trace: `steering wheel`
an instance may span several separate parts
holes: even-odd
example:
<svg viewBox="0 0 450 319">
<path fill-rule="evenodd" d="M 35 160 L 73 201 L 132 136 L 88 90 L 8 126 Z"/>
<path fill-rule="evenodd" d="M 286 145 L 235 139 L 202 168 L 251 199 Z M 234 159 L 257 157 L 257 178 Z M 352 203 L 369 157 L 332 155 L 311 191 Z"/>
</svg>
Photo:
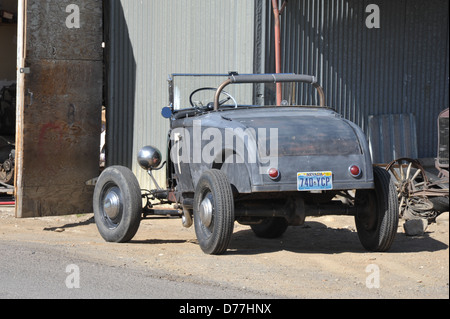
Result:
<svg viewBox="0 0 450 319">
<path fill-rule="evenodd" d="M 189 98 L 189 101 L 192 107 L 197 107 L 194 103 L 192 99 L 195 94 L 201 91 L 205 91 L 207 90 L 216 92 L 217 90 L 217 88 L 207 87 L 202 87 L 204 88 L 200 88 L 192 92 Z M 227 96 L 227 98 L 220 101 L 219 102 L 219 107 L 230 100 L 232 100 L 235 108 L 238 108 L 238 106 L 237 102 L 233 96 L 227 92 L 226 91 L 222 91 L 221 94 L 223 94 Z M 208 109 L 212 109 L 213 107 L 214 102 L 210 102 L 206 105 Z"/>
</svg>

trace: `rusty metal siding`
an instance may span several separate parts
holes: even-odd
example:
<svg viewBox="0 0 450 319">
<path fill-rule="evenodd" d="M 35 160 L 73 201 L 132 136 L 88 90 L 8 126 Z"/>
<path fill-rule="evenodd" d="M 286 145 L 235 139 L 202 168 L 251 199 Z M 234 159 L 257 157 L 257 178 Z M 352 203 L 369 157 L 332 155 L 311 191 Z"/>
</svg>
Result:
<svg viewBox="0 0 450 319">
<path fill-rule="evenodd" d="M 419 157 L 436 157 L 437 137 L 436 119 L 440 112 L 448 107 L 449 69 L 449 49 L 448 0 L 422 1 L 414 0 L 298 0 L 289 2 L 285 12 L 282 17 L 282 54 L 283 72 L 314 74 L 325 89 L 328 103 L 346 118 L 356 123 L 368 134 L 368 117 L 386 114 L 397 114 L 412 113 L 416 116 L 418 152 Z M 261 62 L 261 69 L 267 72 L 274 72 L 273 20 L 270 0 L 264 6 L 266 28 L 265 41 L 261 47 L 267 60 Z M 378 30 L 366 28 L 366 9 L 369 4 L 376 4 L 380 7 L 381 26 Z M 315 103 L 315 95 L 305 87 L 299 93 L 300 102 L 306 104 Z"/>
<path fill-rule="evenodd" d="M 25 74 L 17 70 L 18 85 L 17 96 L 15 188 L 16 206 L 16 217 L 22 218 L 84 213 L 92 213 L 92 188 L 87 186 L 85 182 L 99 175 L 99 147 L 101 120 L 103 52 L 102 47 L 102 2 L 87 0 L 79 4 L 80 22 L 79 28 L 69 28 L 65 22 L 68 16 L 66 9 L 69 1 L 45 0 L 20 0 L 18 4 L 19 19 L 18 30 L 18 66 L 28 68 Z"/>
<path fill-rule="evenodd" d="M 161 117 L 161 108 L 168 105 L 168 89 L 167 80 L 170 73 L 226 73 L 231 70 L 249 74 L 253 71 L 254 23 L 254 1 L 230 0 L 182 0 L 160 1 L 113 0 L 105 1 L 107 26 L 107 77 L 108 81 L 106 102 L 107 110 L 107 165 L 121 164 L 132 168 L 143 186 L 150 180 L 144 171 L 136 166 L 136 155 L 142 146 L 152 144 L 161 149 L 165 153 L 167 139 L 168 121 Z M 158 183 L 165 185 L 164 169 L 155 173 Z"/>
</svg>

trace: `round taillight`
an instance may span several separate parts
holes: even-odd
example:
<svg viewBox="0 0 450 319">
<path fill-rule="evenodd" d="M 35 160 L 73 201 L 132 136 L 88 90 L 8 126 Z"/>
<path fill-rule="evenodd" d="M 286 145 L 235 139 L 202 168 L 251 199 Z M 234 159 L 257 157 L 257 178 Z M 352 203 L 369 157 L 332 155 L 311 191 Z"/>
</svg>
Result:
<svg viewBox="0 0 450 319">
<path fill-rule="evenodd" d="M 349 169 L 350 174 L 354 177 L 359 177 L 361 175 L 361 171 L 359 167 L 356 165 L 352 165 Z"/>
<path fill-rule="evenodd" d="M 279 171 L 275 168 L 271 168 L 270 170 L 269 168 L 268 174 L 270 178 L 274 180 L 278 178 L 280 174 L 279 175 Z"/>
</svg>

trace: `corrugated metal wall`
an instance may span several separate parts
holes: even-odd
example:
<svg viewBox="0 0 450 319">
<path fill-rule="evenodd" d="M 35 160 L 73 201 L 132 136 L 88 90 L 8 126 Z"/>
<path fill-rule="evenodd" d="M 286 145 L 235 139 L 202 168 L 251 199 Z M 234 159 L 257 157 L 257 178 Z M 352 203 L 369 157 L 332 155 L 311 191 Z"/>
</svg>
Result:
<svg viewBox="0 0 450 319">
<path fill-rule="evenodd" d="M 283 71 L 316 75 L 325 89 L 328 103 L 344 116 L 361 126 L 367 133 L 368 127 L 367 122 L 370 115 L 414 113 L 417 121 L 418 157 L 435 157 L 437 150 L 437 117 L 441 111 L 449 106 L 449 37 L 448 0 L 419 1 L 413 0 L 290 0 L 282 19 L 282 55 Z M 265 18 L 266 27 L 262 30 L 265 41 L 261 48 L 264 61 L 259 61 L 264 72 L 274 72 L 273 17 L 271 1 L 267 1 L 259 8 Z M 366 19 L 370 13 L 366 13 L 366 9 L 369 4 L 377 4 L 380 9 L 381 27 L 370 29 L 366 27 Z M 314 96 L 303 89 L 300 93 L 300 103 L 310 104 L 314 103 Z"/>
<path fill-rule="evenodd" d="M 437 135 L 436 120 L 439 112 L 448 106 L 449 68 L 449 49 L 448 0 L 421 1 L 417 0 L 290 0 L 282 19 L 282 35 L 283 71 L 316 75 L 326 90 L 328 104 L 346 117 L 359 125 L 368 133 L 368 119 L 370 115 L 414 113 L 416 118 L 418 157 L 434 157 L 437 150 Z M 140 147 L 150 143 L 164 150 L 167 137 L 168 121 L 161 118 L 160 111 L 168 102 L 167 80 L 169 73 L 225 73 L 232 70 L 243 73 L 262 72 L 274 72 L 273 19 L 271 0 L 173 0 L 167 1 L 105 0 L 105 35 L 107 63 L 106 86 L 108 165 L 120 164 L 133 168 L 144 188 L 149 180 L 144 172 L 136 166 L 135 157 Z M 377 4 L 381 11 L 381 29 L 367 29 L 365 21 L 369 14 L 365 11 L 369 4 Z M 300 103 L 313 104 L 316 96 L 305 89 L 299 91 Z M 163 172 L 159 171 L 157 181 L 164 185 Z"/>
<path fill-rule="evenodd" d="M 254 1 L 230 0 L 173 0 L 167 1 L 105 0 L 105 8 L 107 23 L 106 37 L 107 53 L 107 94 L 106 98 L 107 114 L 107 165 L 119 164 L 132 167 L 144 188 L 150 180 L 144 171 L 136 166 L 136 155 L 142 146 L 152 144 L 164 151 L 167 143 L 168 121 L 161 117 L 161 109 L 168 104 L 167 80 L 170 73 L 226 73 L 231 70 L 249 74 L 253 71 L 254 37 Z M 165 185 L 164 170 L 155 173 L 159 184 Z"/>
</svg>

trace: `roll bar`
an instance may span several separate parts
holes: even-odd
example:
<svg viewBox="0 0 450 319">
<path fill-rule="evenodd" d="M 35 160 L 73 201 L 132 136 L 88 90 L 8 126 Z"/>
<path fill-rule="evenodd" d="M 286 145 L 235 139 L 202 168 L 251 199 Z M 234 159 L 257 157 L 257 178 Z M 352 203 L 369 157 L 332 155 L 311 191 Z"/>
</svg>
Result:
<svg viewBox="0 0 450 319">
<path fill-rule="evenodd" d="M 240 75 L 232 74 L 226 81 L 222 83 L 217 90 L 215 95 L 214 106 L 214 111 L 218 111 L 219 107 L 219 99 L 220 95 L 224 88 L 231 84 L 258 83 L 277 83 L 296 82 L 300 82 L 312 84 L 317 90 L 320 98 L 320 106 L 325 108 L 325 96 L 322 88 L 317 82 L 315 77 L 309 75 L 287 74 L 258 74 Z"/>
</svg>

